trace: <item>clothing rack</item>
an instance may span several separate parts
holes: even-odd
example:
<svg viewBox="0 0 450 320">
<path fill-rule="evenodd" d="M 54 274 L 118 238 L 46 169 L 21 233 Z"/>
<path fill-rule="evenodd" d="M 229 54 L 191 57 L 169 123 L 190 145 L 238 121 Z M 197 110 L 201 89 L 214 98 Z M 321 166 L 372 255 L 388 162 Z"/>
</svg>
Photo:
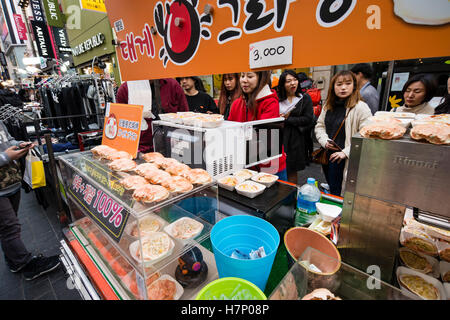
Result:
<svg viewBox="0 0 450 320">
<path fill-rule="evenodd" d="M 116 99 L 113 87 L 113 81 L 109 79 L 103 79 L 97 74 L 82 75 L 74 74 L 71 74 L 60 77 L 53 76 L 40 82 L 36 85 L 40 90 L 41 99 L 44 94 L 42 94 L 44 90 L 58 91 L 64 88 L 79 86 L 86 88 L 87 83 L 92 83 L 92 91 L 89 86 L 89 91 L 82 93 L 84 94 L 82 103 L 87 116 L 94 113 L 100 114 L 105 111 L 107 103 L 115 103 Z M 47 96 L 40 102 L 44 106 L 44 110 L 47 105 L 46 114 L 45 113 L 46 118 L 53 118 L 62 114 L 55 114 L 48 108 L 48 104 L 46 100 Z M 97 124 L 100 129 L 103 125 L 102 118 L 97 117 Z M 93 104 L 85 99 L 89 99 L 93 101 Z M 86 98 L 86 94 L 90 94 L 90 97 Z M 56 125 L 54 122 L 52 125 Z"/>
<path fill-rule="evenodd" d="M 6 121 L 11 118 L 16 118 L 20 116 L 21 117 L 26 118 L 33 121 L 35 119 L 27 115 L 19 108 L 13 106 L 9 104 L 5 104 L 7 105 L 0 106 L 0 120 L 2 121 Z"/>
<path fill-rule="evenodd" d="M 36 137 L 41 153 L 44 154 L 44 152 L 42 148 L 43 143 L 42 145 L 41 139 L 47 132 L 49 130 L 42 130 L 41 125 L 40 127 L 41 121 L 49 120 L 68 119 L 66 120 L 72 119 L 81 118 L 85 117 L 84 113 L 79 115 L 62 116 L 58 117 L 52 117 L 36 119 L 33 120 L 33 123 L 35 130 Z M 67 140 L 70 137 L 75 135 L 75 132 L 69 132 L 71 133 L 58 131 L 53 133 L 55 134 L 64 134 L 64 138 Z M 104 119 L 104 114 L 94 114 L 91 116 L 99 116 Z M 76 132 L 77 136 L 73 139 L 79 142 L 78 137 L 78 133 L 80 133 L 81 132 Z"/>
</svg>

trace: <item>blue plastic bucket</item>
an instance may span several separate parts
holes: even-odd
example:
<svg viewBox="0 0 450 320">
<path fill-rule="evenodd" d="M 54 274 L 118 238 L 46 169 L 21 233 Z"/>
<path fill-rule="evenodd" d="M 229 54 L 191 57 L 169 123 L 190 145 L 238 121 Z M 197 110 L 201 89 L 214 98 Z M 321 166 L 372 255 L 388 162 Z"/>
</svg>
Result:
<svg viewBox="0 0 450 320">
<path fill-rule="evenodd" d="M 211 231 L 210 237 L 217 267 L 220 278 L 229 277 L 238 277 L 252 282 L 264 291 L 280 241 L 279 233 L 269 222 L 257 217 L 246 215 L 235 215 L 223 219 L 214 225 Z M 231 254 L 236 249 L 247 254 L 252 250 L 256 250 L 263 245 L 266 255 L 262 258 L 252 260 L 231 258 Z"/>
</svg>

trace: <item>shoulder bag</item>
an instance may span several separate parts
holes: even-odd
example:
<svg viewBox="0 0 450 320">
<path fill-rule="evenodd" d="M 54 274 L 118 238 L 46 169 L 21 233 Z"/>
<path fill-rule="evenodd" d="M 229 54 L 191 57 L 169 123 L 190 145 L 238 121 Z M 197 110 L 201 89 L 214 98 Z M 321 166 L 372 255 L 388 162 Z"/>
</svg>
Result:
<svg viewBox="0 0 450 320">
<path fill-rule="evenodd" d="M 317 163 L 323 165 L 328 165 L 329 161 L 329 158 L 327 154 L 327 149 L 320 147 L 320 148 L 313 151 L 311 155 L 312 161 L 312 162 Z M 341 123 L 332 140 L 334 141 L 338 135 L 341 129 L 344 124 L 349 112 L 347 114 Z"/>
</svg>

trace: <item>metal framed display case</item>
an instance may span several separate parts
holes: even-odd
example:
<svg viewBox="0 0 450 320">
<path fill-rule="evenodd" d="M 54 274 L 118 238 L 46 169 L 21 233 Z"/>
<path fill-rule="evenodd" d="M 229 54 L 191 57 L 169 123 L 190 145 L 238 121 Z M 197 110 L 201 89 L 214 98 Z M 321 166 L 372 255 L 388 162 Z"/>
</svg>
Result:
<svg viewBox="0 0 450 320">
<path fill-rule="evenodd" d="M 173 282 L 169 286 L 170 296 L 175 299 L 193 299 L 198 291 L 207 283 L 218 278 L 213 253 L 202 246 L 202 242 L 208 240 L 210 231 L 215 222 L 215 209 L 217 205 L 217 187 L 215 181 L 202 185 L 195 185 L 192 191 L 182 194 L 171 194 L 167 199 L 157 203 L 143 204 L 132 199 L 132 192 L 125 189 L 119 182 L 128 173 L 112 172 L 107 165 L 108 161 L 94 159 L 90 151 L 72 154 L 58 157 L 72 219 L 69 229 L 80 243 L 106 279 L 119 299 L 162 299 L 162 296 L 155 297 L 152 288 L 163 284 L 167 277 Z M 181 232 L 174 232 L 173 226 L 188 218 L 195 222 L 200 229 L 184 239 Z"/>
<path fill-rule="evenodd" d="M 338 245 L 343 261 L 363 271 L 372 266 L 378 266 L 381 271 L 381 279 L 390 283 L 394 283 L 396 258 L 399 246 L 399 239 L 406 208 L 410 207 L 414 209 L 416 219 L 421 222 L 449 230 L 450 204 L 447 200 L 448 196 L 448 181 L 450 181 L 450 146 L 436 145 L 414 141 L 407 134 L 400 140 L 387 140 L 364 138 L 358 134 L 353 137 L 344 197 L 344 203 Z"/>
<path fill-rule="evenodd" d="M 309 246 L 290 269 L 269 297 L 270 300 L 301 300 L 307 295 L 317 289 L 326 289 L 338 299 L 347 300 L 403 300 L 418 299 L 418 297 L 408 292 L 400 290 L 387 283 L 382 281 L 347 264 L 340 262 L 333 258 Z M 340 265 L 339 269 L 332 274 L 324 274 L 320 272 L 320 268 L 328 264 L 333 265 L 338 264 Z"/>
<path fill-rule="evenodd" d="M 174 158 L 193 167 L 202 168 L 215 178 L 219 178 L 243 168 L 251 167 L 280 157 L 282 152 L 282 137 L 280 124 L 284 121 L 282 117 L 278 118 L 250 121 L 245 123 L 229 121 L 225 121 L 215 128 L 206 128 L 165 121 L 153 121 L 152 125 L 155 150 L 167 157 Z"/>
</svg>

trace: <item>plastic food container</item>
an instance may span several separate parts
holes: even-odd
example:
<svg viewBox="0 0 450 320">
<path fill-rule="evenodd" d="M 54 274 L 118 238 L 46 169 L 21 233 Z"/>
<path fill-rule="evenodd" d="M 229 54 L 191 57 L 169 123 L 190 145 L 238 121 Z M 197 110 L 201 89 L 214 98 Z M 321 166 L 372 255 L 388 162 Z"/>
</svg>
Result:
<svg viewBox="0 0 450 320">
<path fill-rule="evenodd" d="M 184 217 L 175 221 L 164 228 L 164 231 L 168 234 L 174 238 L 184 241 L 192 239 L 199 235 L 202 231 L 204 227 L 204 225 L 196 220 L 193 219 L 188 217 Z M 174 231 L 173 228 L 178 224 L 183 222 L 184 221 L 191 222 L 197 226 L 198 226 L 198 228 L 195 233 L 194 233 L 188 237 L 184 237 L 176 236 Z"/>
<path fill-rule="evenodd" d="M 422 278 L 427 282 L 431 284 L 438 290 L 439 294 L 439 300 L 445 300 L 447 299 L 447 295 L 444 288 L 443 284 L 438 280 L 432 277 L 411 269 L 404 267 L 398 267 L 396 272 L 397 278 L 397 280 L 400 286 L 401 290 L 409 296 L 413 295 L 423 300 L 427 300 L 426 299 L 415 294 L 411 291 L 405 287 L 403 285 L 400 281 L 400 276 L 403 275 L 414 275 L 418 276 Z"/>
<path fill-rule="evenodd" d="M 166 113 L 164 114 L 159 114 L 159 116 L 162 121 L 173 122 L 175 121 L 176 113 Z"/>
<path fill-rule="evenodd" d="M 437 246 L 439 257 L 443 260 L 450 262 L 450 243 L 443 241 L 437 241 Z"/>
<path fill-rule="evenodd" d="M 444 240 L 448 242 L 450 242 L 450 232 L 446 230 L 440 228 L 434 227 L 427 225 L 425 225 L 425 227 L 426 233 L 435 238 Z"/>
<path fill-rule="evenodd" d="M 218 185 L 223 188 L 227 190 L 232 191 L 235 189 L 235 186 L 243 182 L 245 180 L 240 177 L 236 176 L 228 175 L 229 176 L 225 176 L 219 179 L 218 180 Z M 230 185 L 225 183 L 228 179 L 236 179 L 236 184 L 234 185 Z"/>
<path fill-rule="evenodd" d="M 256 171 L 251 170 L 247 169 L 242 169 L 238 171 L 233 173 L 234 176 L 238 176 L 244 180 L 252 179 L 251 178 L 255 175 L 259 173 Z"/>
<path fill-rule="evenodd" d="M 409 119 L 414 120 L 416 116 L 417 115 L 413 113 L 401 112 L 396 112 L 382 111 L 378 111 L 375 113 L 375 117 L 388 117 L 400 119 L 401 118 L 405 118 Z"/>
<path fill-rule="evenodd" d="M 204 128 L 216 128 L 220 126 L 221 126 L 224 121 L 223 119 L 219 119 L 209 120 L 202 119 L 201 121 L 200 119 L 200 126 Z"/>
<path fill-rule="evenodd" d="M 308 229 L 316 231 L 326 236 L 330 234 L 331 234 L 331 223 L 322 219 L 320 216 L 317 216 L 316 218 L 311 224 L 308 228 Z"/>
<path fill-rule="evenodd" d="M 131 255 L 136 261 L 140 263 L 143 262 L 145 267 L 151 266 L 153 264 L 163 259 L 168 256 L 172 253 L 175 246 L 175 245 L 173 241 L 169 236 L 170 245 L 168 250 L 162 255 L 154 259 L 143 259 L 138 257 L 137 254 L 138 250 L 140 250 L 140 244 L 138 239 L 130 244 L 129 249 Z M 154 232 L 153 234 L 149 236 L 145 236 L 141 238 L 141 241 L 143 241 L 147 238 L 157 236 L 161 234 L 163 232 Z"/>
<path fill-rule="evenodd" d="M 419 125 L 425 125 L 432 124 L 430 125 L 437 124 L 439 123 L 437 122 L 436 122 L 424 119 L 420 119 L 422 120 L 413 120 L 411 124 L 413 128 Z"/>
<path fill-rule="evenodd" d="M 125 233 L 131 237 L 136 238 L 138 238 L 132 234 L 134 229 L 137 225 L 137 223 L 147 220 L 147 221 L 154 220 L 159 224 L 159 226 L 156 230 L 152 231 L 148 231 L 146 232 L 141 228 L 140 232 L 142 233 L 142 236 L 148 235 L 151 232 L 157 232 L 161 230 L 167 222 L 165 220 L 155 215 L 151 214 L 141 219 L 128 224 L 125 228 Z"/>
<path fill-rule="evenodd" d="M 161 276 L 158 279 L 151 283 L 147 289 L 147 292 L 152 286 L 157 285 L 158 281 L 165 280 L 169 280 L 175 283 L 176 289 L 176 291 L 174 295 L 173 300 L 179 300 L 183 294 L 184 292 L 184 290 L 182 286 L 172 277 L 169 275 L 165 274 Z M 155 299 L 151 299 L 151 297 L 148 297 L 150 301 Z"/>
<path fill-rule="evenodd" d="M 266 186 L 252 181 L 244 181 L 236 186 L 235 188 L 237 193 L 247 197 L 250 198 L 254 198 L 259 195 L 263 193 L 266 188 Z M 246 188 L 246 186 L 252 187 L 256 187 L 256 191 L 253 191 Z"/>
<path fill-rule="evenodd" d="M 278 176 L 266 173 L 260 172 L 262 173 L 258 173 L 251 178 L 251 180 L 264 185 L 268 188 L 275 184 L 276 182 L 279 178 Z"/>
<path fill-rule="evenodd" d="M 450 297 L 450 283 L 444 283 L 443 285 L 447 295 L 447 297 Z"/>
<path fill-rule="evenodd" d="M 390 121 L 387 119 L 395 119 L 399 121 L 400 122 L 395 121 L 392 123 L 396 123 L 399 125 L 404 127 L 405 128 L 409 128 L 410 125 L 413 120 L 412 118 L 400 118 L 385 116 L 373 116 L 368 119 L 368 125 L 375 124 L 378 122 L 385 120 Z"/>
<path fill-rule="evenodd" d="M 193 117 L 194 115 L 195 117 L 195 113 L 193 112 L 187 111 L 189 112 L 177 112 L 176 116 L 174 118 L 175 123 L 180 124 L 184 124 L 184 122 L 185 120 Z"/>
<path fill-rule="evenodd" d="M 319 203 L 316 203 L 317 212 L 318 212 L 321 219 L 328 222 L 331 222 L 341 214 L 342 210 L 342 208 L 338 206 L 323 203 L 317 202 Z"/>
<path fill-rule="evenodd" d="M 434 239 L 424 232 L 410 228 L 407 226 L 401 229 L 400 238 L 400 243 L 404 246 L 416 252 L 422 253 L 430 256 L 434 256 L 434 257 L 438 256 L 438 250 L 437 243 Z M 423 244 L 427 244 L 427 250 L 424 250 Z M 419 241 L 419 245 L 415 244 L 414 241 Z"/>
<path fill-rule="evenodd" d="M 190 116 L 192 117 L 186 117 L 182 119 L 184 125 L 189 126 L 196 126 L 196 124 L 197 120 L 196 120 L 195 116 Z"/>
<path fill-rule="evenodd" d="M 444 276 L 448 273 L 450 272 L 450 263 L 445 261 L 440 261 L 439 264 L 440 274 L 441 278 L 444 283 L 446 282 L 450 284 L 450 279 L 447 279 L 447 281 L 444 281 Z M 446 276 L 449 277 L 449 275 Z M 448 297 L 450 297 L 449 295 Z"/>
<path fill-rule="evenodd" d="M 432 268 L 431 271 L 430 271 L 426 273 L 422 270 L 415 269 L 410 266 L 406 265 L 405 263 L 401 257 L 400 256 L 400 261 L 402 265 L 410 269 L 421 273 L 426 274 L 435 278 L 439 278 L 440 273 L 439 270 L 440 269 L 438 260 L 430 256 L 416 252 L 415 251 L 405 247 L 399 248 L 399 252 L 405 251 L 409 251 L 410 252 L 426 259 L 430 264 Z"/>
</svg>

